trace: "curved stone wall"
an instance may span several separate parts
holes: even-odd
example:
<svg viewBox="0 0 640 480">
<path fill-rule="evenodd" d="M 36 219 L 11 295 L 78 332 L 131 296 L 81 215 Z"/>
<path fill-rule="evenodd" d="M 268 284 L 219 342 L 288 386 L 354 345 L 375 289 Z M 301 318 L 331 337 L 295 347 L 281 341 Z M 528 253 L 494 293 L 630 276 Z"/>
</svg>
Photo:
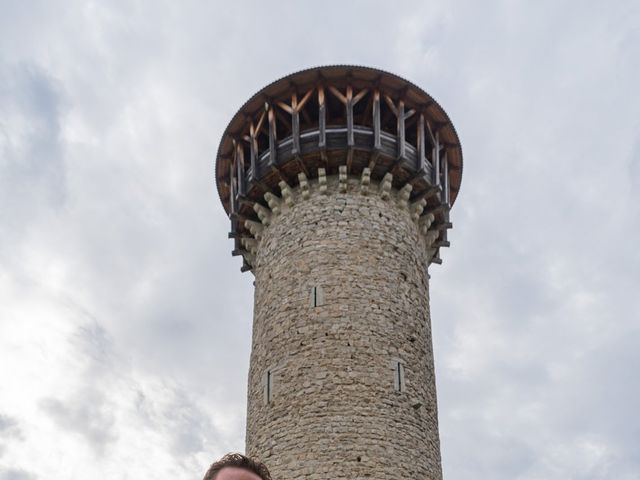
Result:
<svg viewBox="0 0 640 480">
<path fill-rule="evenodd" d="M 254 324 L 249 381 L 247 429 L 247 453 L 266 462 L 275 480 L 319 479 L 441 479 L 441 473 L 436 398 L 429 310 L 427 266 L 433 251 L 428 248 L 437 235 L 429 230 L 432 217 L 421 215 L 424 204 L 408 205 L 409 192 L 393 190 L 389 179 L 379 184 L 367 178 L 346 177 L 346 169 L 340 176 L 326 177 L 321 173 L 312 183 L 303 178 L 294 190 L 281 183 L 282 196 L 265 195 L 270 207 L 254 206 L 263 224 L 247 221 L 247 226 L 257 239 L 245 239 L 245 247 L 251 252 L 255 278 Z"/>
</svg>

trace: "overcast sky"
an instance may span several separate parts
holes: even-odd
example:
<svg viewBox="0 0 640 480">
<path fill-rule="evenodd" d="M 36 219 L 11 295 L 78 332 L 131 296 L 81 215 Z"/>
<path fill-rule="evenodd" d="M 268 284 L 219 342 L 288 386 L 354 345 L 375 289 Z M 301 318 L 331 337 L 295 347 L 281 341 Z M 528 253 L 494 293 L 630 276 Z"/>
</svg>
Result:
<svg viewBox="0 0 640 480">
<path fill-rule="evenodd" d="M 447 480 L 640 480 L 640 5 L 637 0 L 603 1 L 306 2 L 302 1 L 44 1 L 0 0 L 0 480 L 195 479 L 219 454 L 244 448 L 245 399 L 252 315 L 252 274 L 240 272 L 241 260 L 230 256 L 229 225 L 215 191 L 213 167 L 217 145 L 228 120 L 247 98 L 272 80 L 297 70 L 322 64 L 354 63 L 390 70 L 421 86 L 444 106 L 460 134 L 465 161 L 461 192 L 452 212 L 451 248 L 443 252 L 444 265 L 432 267 L 432 313 L 444 475 Z"/>
</svg>

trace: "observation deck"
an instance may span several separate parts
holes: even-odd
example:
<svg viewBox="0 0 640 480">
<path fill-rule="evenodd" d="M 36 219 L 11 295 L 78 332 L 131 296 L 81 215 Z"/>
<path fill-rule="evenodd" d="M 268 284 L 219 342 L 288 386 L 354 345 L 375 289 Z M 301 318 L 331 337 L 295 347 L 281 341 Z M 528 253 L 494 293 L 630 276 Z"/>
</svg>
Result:
<svg viewBox="0 0 640 480">
<path fill-rule="evenodd" d="M 372 68 L 353 66 L 328 66 L 303 70 L 275 81 L 251 97 L 234 116 L 224 132 L 216 158 L 216 183 L 222 204 L 231 221 L 230 237 L 236 243 L 232 254 L 244 256 L 243 271 L 252 269 L 241 240 L 252 237 L 245 221 L 259 221 L 255 205 L 267 206 L 266 193 L 279 196 L 281 181 L 292 188 L 298 185 L 300 175 L 309 180 L 318 178 L 318 169 L 324 169 L 325 175 L 338 175 L 341 166 L 346 166 L 347 175 L 357 176 L 369 168 L 371 179 L 382 181 L 388 173 L 392 175 L 392 185 L 396 190 L 411 184 L 410 203 L 423 202 L 425 206 L 422 215 L 434 215 L 432 230 L 440 232 L 434 242 L 435 252 L 431 262 L 441 264 L 439 248 L 448 246 L 449 212 L 459 192 L 463 163 L 461 146 L 455 128 L 440 105 L 419 87 L 393 74 Z"/>
</svg>

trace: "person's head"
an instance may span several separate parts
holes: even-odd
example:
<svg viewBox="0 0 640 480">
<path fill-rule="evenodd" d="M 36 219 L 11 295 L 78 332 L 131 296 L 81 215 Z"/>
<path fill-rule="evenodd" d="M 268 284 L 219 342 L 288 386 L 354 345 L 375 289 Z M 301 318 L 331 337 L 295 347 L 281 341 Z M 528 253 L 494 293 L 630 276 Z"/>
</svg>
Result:
<svg viewBox="0 0 640 480">
<path fill-rule="evenodd" d="M 238 453 L 230 453 L 211 465 L 204 477 L 203 480 L 271 480 L 270 474 L 266 466 L 260 462 Z"/>
</svg>

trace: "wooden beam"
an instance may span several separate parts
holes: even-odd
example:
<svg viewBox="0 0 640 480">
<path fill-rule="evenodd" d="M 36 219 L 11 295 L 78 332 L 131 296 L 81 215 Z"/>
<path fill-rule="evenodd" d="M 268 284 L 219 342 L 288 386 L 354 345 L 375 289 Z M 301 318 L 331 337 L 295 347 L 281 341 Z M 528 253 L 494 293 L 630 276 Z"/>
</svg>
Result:
<svg viewBox="0 0 640 480">
<path fill-rule="evenodd" d="M 303 109 L 307 102 L 310 98 L 315 88 L 311 88 L 303 97 L 297 105 L 296 108 L 299 112 Z"/>
<path fill-rule="evenodd" d="M 300 129 L 299 112 L 297 98 L 297 94 L 293 92 L 292 97 L 292 110 L 291 114 L 292 120 L 291 119 L 292 127 L 292 154 L 297 157 L 300 152 Z"/>
<path fill-rule="evenodd" d="M 440 224 L 436 225 L 438 226 L 433 227 L 438 230 L 445 230 L 453 228 L 453 224 L 450 222 L 445 222 Z"/>
<path fill-rule="evenodd" d="M 425 209 L 424 214 L 428 214 L 431 213 L 435 215 L 435 214 L 448 210 L 449 208 L 450 207 L 445 204 L 439 204 L 429 209 Z"/>
<path fill-rule="evenodd" d="M 389 107 L 390 109 L 397 118 L 398 115 L 398 111 L 393 101 L 388 95 L 384 94 L 383 96 L 385 101 Z"/>
<path fill-rule="evenodd" d="M 443 158 L 443 198 L 444 203 L 450 206 L 450 195 L 449 176 L 448 161 L 447 156 L 447 152 L 445 151 Z"/>
<path fill-rule="evenodd" d="M 375 149 L 371 151 L 368 167 L 371 171 L 372 170 L 374 169 L 378 159 L 380 155 L 380 150 L 375 150 Z"/>
<path fill-rule="evenodd" d="M 427 119 L 426 121 L 426 125 L 428 134 L 432 144 L 435 148 L 436 141 L 432 128 L 429 121 Z"/>
<path fill-rule="evenodd" d="M 346 165 L 347 169 L 347 173 L 350 173 L 353 161 L 353 148 L 348 148 L 347 151 Z"/>
<path fill-rule="evenodd" d="M 301 170 L 307 177 L 307 178 L 310 176 L 309 171 L 302 158 L 298 155 L 295 158 Z"/>
<path fill-rule="evenodd" d="M 319 84 L 318 89 L 319 116 L 319 135 L 318 146 L 323 149 L 326 148 L 326 101 L 324 89 L 323 85 Z"/>
<path fill-rule="evenodd" d="M 264 121 L 266 118 L 268 109 L 266 107 L 262 112 L 256 126 L 255 130 L 255 134 L 256 138 L 260 133 L 264 125 Z"/>
<path fill-rule="evenodd" d="M 425 135 L 424 114 L 420 114 L 417 125 L 417 133 L 418 167 L 418 172 L 426 172 Z"/>
<path fill-rule="evenodd" d="M 244 166 L 244 150 L 242 142 L 237 142 L 236 149 L 237 149 L 236 162 L 237 172 L 238 192 L 237 192 L 239 196 L 244 196 L 246 193 L 246 178 Z"/>
<path fill-rule="evenodd" d="M 290 120 L 283 114 L 281 110 L 277 109 L 275 109 L 275 113 L 277 117 L 285 126 L 291 133 L 292 130 L 292 126 Z"/>
<path fill-rule="evenodd" d="M 405 129 L 405 106 L 404 101 L 400 100 L 398 104 L 397 113 L 398 111 L 397 118 L 397 159 L 402 160 L 406 158 Z"/>
<path fill-rule="evenodd" d="M 239 197 L 239 203 L 242 205 L 248 206 L 252 209 L 253 209 L 253 205 L 258 202 L 256 202 L 252 200 L 245 196 L 241 197 Z"/>
<path fill-rule="evenodd" d="M 243 225 L 246 220 L 256 221 L 255 218 L 256 217 L 252 218 L 240 214 L 236 212 L 229 215 L 232 221 L 235 220 L 241 222 Z"/>
<path fill-rule="evenodd" d="M 228 234 L 228 238 L 235 238 L 239 235 L 238 230 L 238 226 L 237 224 L 238 222 L 236 218 L 230 218 L 231 227 L 231 231 Z"/>
<path fill-rule="evenodd" d="M 436 252 L 432 258 L 430 263 L 434 263 L 440 265 L 442 264 L 442 260 L 439 256 L 439 252 Z"/>
<path fill-rule="evenodd" d="M 250 167 L 252 171 L 254 181 L 259 179 L 257 160 L 258 154 L 258 147 L 256 129 L 252 121 L 250 127 L 249 143 L 250 147 Z"/>
<path fill-rule="evenodd" d="M 328 87 L 331 92 L 341 103 L 346 104 L 347 102 L 347 98 L 336 88 L 332 86 Z"/>
<path fill-rule="evenodd" d="M 420 179 L 425 178 L 425 176 L 424 172 L 419 169 L 414 172 L 413 172 L 409 178 L 406 182 L 412 184 L 416 181 Z"/>
<path fill-rule="evenodd" d="M 373 147 L 375 151 L 379 151 L 381 148 L 381 122 L 380 93 L 379 89 L 374 91 L 373 98 L 373 121 L 374 139 L 374 143 Z"/>
<path fill-rule="evenodd" d="M 449 247 L 450 247 L 450 242 L 445 240 L 442 240 L 437 242 L 432 245 L 432 248 Z"/>
<path fill-rule="evenodd" d="M 411 202 L 415 202 L 423 199 L 427 199 L 434 195 L 435 195 L 440 192 L 440 188 L 439 186 L 431 185 L 426 189 L 421 192 L 417 193 L 416 195 L 411 198 Z"/>
<path fill-rule="evenodd" d="M 359 93 L 353 97 L 353 105 L 355 105 L 368 93 L 368 89 L 366 88 L 362 90 Z"/>
<path fill-rule="evenodd" d="M 352 87 L 348 84 L 346 94 L 346 100 L 345 104 L 346 108 L 347 132 L 347 145 L 350 149 L 355 145 L 354 136 L 354 132 L 353 103 L 353 92 Z"/>
<path fill-rule="evenodd" d="M 290 106 L 281 101 L 279 101 L 275 103 L 277 104 L 277 105 L 288 113 L 290 114 L 293 112 L 293 108 Z"/>
<path fill-rule="evenodd" d="M 433 163 L 433 176 L 432 183 L 441 187 L 440 170 L 440 153 L 439 138 L 439 134 L 437 131 L 435 134 L 435 146 L 434 146 L 432 159 Z"/>
<path fill-rule="evenodd" d="M 270 104 L 268 112 L 269 141 L 269 162 L 268 162 L 271 167 L 275 167 L 277 164 L 277 139 L 276 122 L 274 108 Z"/>
<path fill-rule="evenodd" d="M 230 163 L 230 172 L 229 177 L 230 179 L 229 184 L 230 204 L 230 208 L 231 214 L 235 213 L 237 210 L 235 195 L 235 185 L 234 166 L 237 151 L 235 147 L 236 142 L 237 141 L 233 140 L 234 148 L 234 154 L 233 159 Z"/>
</svg>

